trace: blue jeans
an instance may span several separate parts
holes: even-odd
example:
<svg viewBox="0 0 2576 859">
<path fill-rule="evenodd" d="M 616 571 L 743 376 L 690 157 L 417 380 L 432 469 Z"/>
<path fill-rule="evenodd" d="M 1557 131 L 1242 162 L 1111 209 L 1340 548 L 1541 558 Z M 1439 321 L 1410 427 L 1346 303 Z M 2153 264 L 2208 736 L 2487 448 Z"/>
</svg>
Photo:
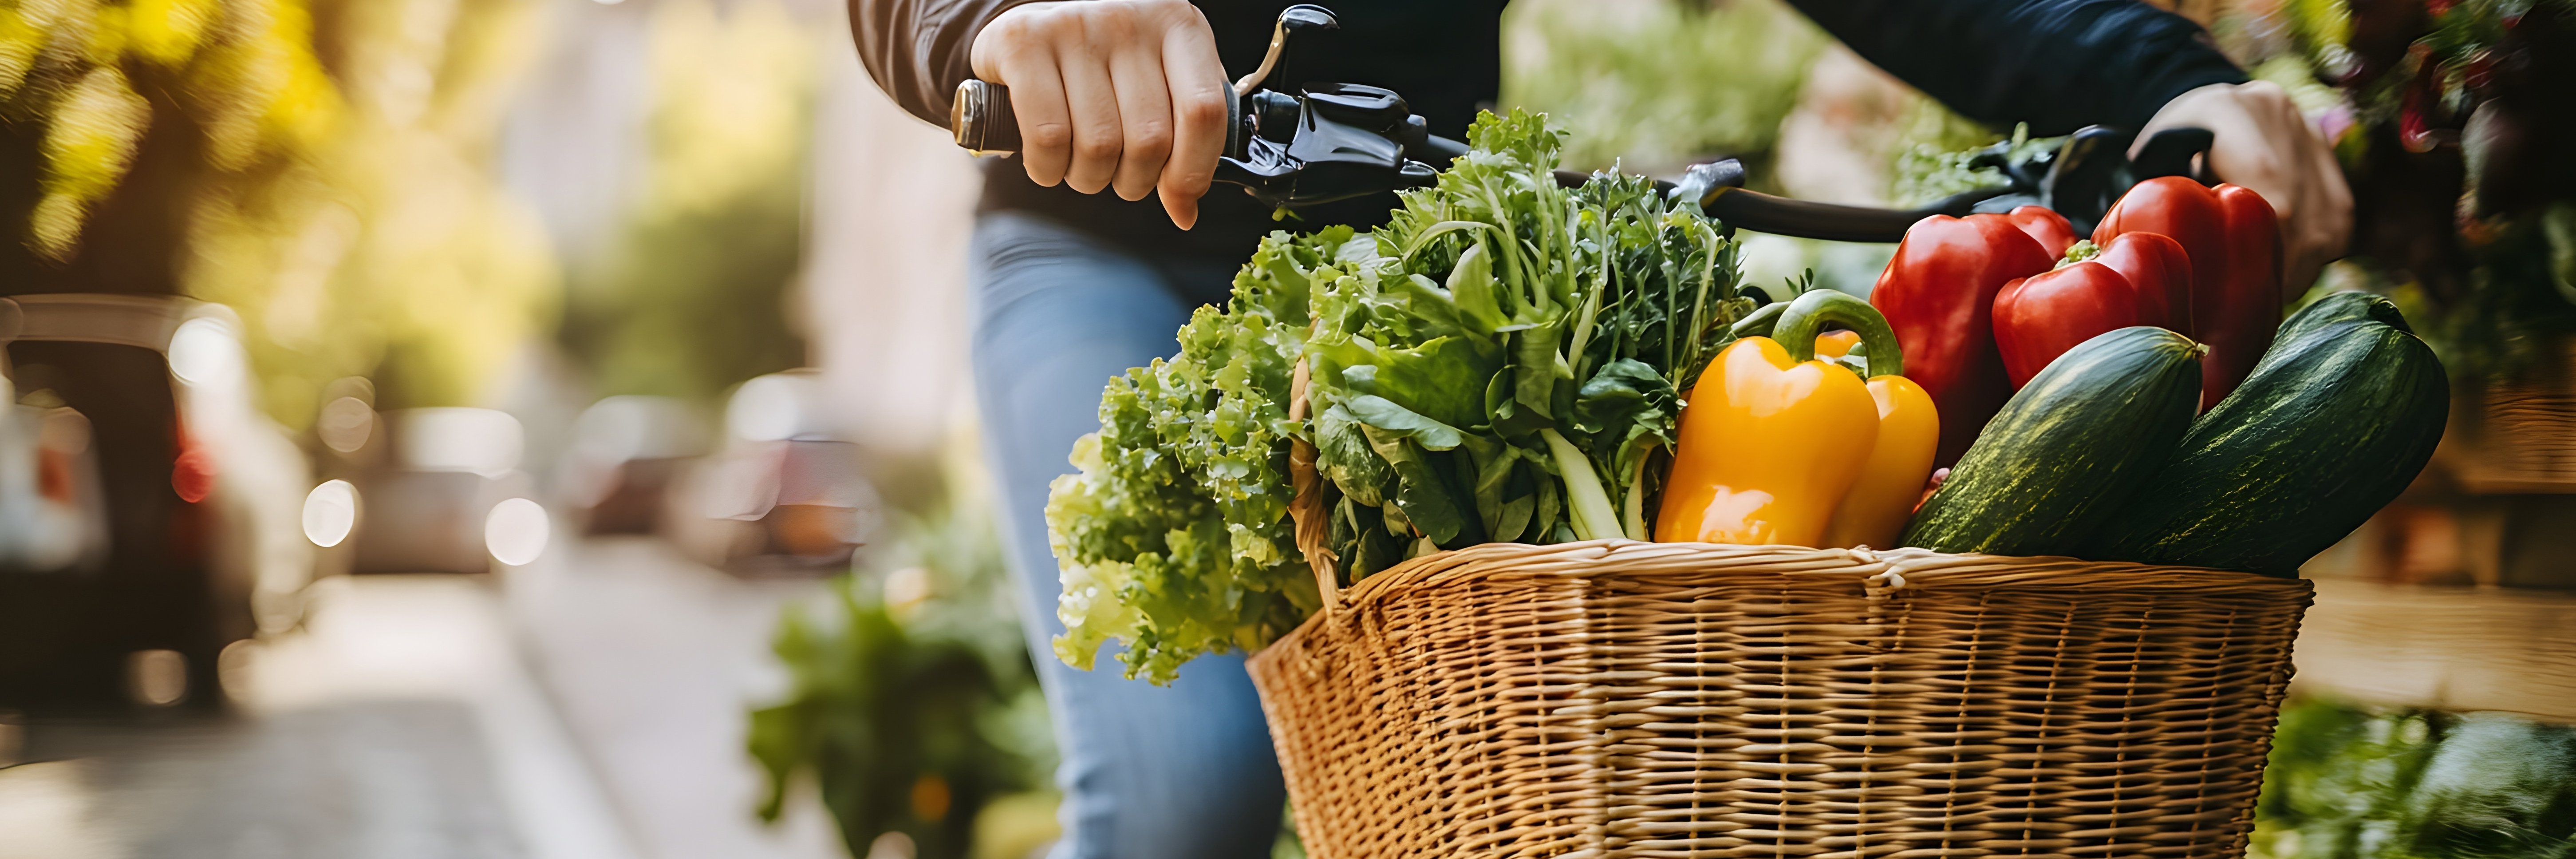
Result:
<svg viewBox="0 0 2576 859">
<path fill-rule="evenodd" d="M 1060 584 L 1042 516 L 1050 480 L 1071 470 L 1066 457 L 1077 436 L 1098 429 L 1097 398 L 1108 378 L 1177 351 L 1174 333 L 1198 304 L 1224 301 L 1237 264 L 1156 261 L 1136 256 L 1049 220 L 1015 212 L 981 215 L 972 238 L 970 271 L 973 369 L 989 461 L 1000 491 L 1000 524 L 1011 564 L 1022 586 L 1024 630 L 1049 704 L 1062 757 L 1057 776 L 1067 834 L 1050 859 L 1226 859 L 1267 856 L 1285 795 L 1264 719 L 1240 655 L 1201 658 L 1186 666 L 1169 688 L 1123 679 L 1112 654 L 1104 651 L 1094 672 L 1074 670 L 1053 657 L 1050 641 L 1064 630 L 1055 613 Z"/>
</svg>

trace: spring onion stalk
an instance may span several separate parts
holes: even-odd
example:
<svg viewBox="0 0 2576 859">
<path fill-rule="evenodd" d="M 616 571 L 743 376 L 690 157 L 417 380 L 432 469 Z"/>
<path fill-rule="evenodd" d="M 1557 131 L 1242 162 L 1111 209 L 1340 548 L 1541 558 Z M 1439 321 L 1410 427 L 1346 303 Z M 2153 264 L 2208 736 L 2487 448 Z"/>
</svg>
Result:
<svg viewBox="0 0 2576 859">
<path fill-rule="evenodd" d="M 1651 538 L 1644 517 L 1645 475 L 1647 462 L 1651 457 L 1647 455 L 1639 455 L 1625 490 L 1622 506 L 1622 526 L 1629 539 L 1644 541 Z"/>
<path fill-rule="evenodd" d="M 1619 518 L 1592 464 L 1582 451 L 1552 427 L 1540 431 L 1559 469 L 1567 490 L 1572 525 L 1579 539 L 1591 540 L 1624 536 L 1618 527 Z"/>
</svg>

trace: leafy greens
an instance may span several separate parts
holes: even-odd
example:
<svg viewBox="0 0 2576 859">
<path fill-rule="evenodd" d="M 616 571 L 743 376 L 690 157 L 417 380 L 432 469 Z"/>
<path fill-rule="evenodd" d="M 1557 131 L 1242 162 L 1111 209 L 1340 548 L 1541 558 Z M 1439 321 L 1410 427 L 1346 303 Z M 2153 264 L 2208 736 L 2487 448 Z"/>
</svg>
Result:
<svg viewBox="0 0 2576 859">
<path fill-rule="evenodd" d="M 1181 663 L 1204 653 L 1259 646 L 1292 628 L 1321 605 L 1316 587 L 1293 541 L 1288 513 L 1287 443 L 1295 430 L 1288 418 L 1290 375 L 1305 338 L 1308 287 L 1301 271 L 1318 265 L 1311 246 L 1279 236 L 1268 239 L 1240 273 L 1226 308 L 1200 307 L 1178 334 L 1180 353 L 1111 380 L 1101 397 L 1101 429 L 1078 440 L 1070 458 L 1077 471 L 1054 480 L 1045 514 L 1063 583 L 1058 612 L 1068 631 L 1054 643 L 1058 658 L 1088 670 L 1098 649 L 1112 638 L 1124 640 L 1126 673 L 1168 683 Z"/>
<path fill-rule="evenodd" d="M 1671 445 L 1682 396 L 1754 302 L 1736 295 L 1736 250 L 1725 229 L 1688 204 L 1666 202 L 1647 178 L 1605 170 L 1574 190 L 1561 187 L 1553 173 L 1563 138 L 1540 115 L 1481 116 L 1469 132 L 1471 147 L 1432 187 L 1407 192 L 1386 226 L 1365 234 L 1340 226 L 1302 237 L 1273 234 L 1239 275 L 1226 310 L 1202 309 L 1180 333 L 1181 354 L 1113 381 L 1102 399 L 1102 431 L 1076 445 L 1077 474 L 1058 479 L 1047 516 L 1066 583 L 1058 655 L 1079 666 L 1112 637 L 1125 641 L 1128 673 L 1167 682 L 1180 663 L 1206 652 L 1262 646 L 1315 610 L 1318 594 L 1291 537 L 1286 456 L 1292 438 L 1315 446 L 1334 566 L 1349 582 L 1436 549 L 1493 541 L 1544 543 L 1619 537 L 1645 539 L 1658 470 L 1648 463 Z M 1308 363 L 1308 421 L 1288 421 L 1289 380 L 1300 357 Z"/>
</svg>

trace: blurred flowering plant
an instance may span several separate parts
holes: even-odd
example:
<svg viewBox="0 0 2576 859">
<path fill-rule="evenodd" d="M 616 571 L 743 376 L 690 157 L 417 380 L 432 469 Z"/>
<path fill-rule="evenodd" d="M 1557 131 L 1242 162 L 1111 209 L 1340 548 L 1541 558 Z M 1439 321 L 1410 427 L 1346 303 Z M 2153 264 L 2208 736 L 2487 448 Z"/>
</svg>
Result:
<svg viewBox="0 0 2576 859">
<path fill-rule="evenodd" d="M 2576 149 L 2576 115 L 2566 96 L 2576 90 L 2576 3 L 2569 0 L 2296 0 L 2280 4 L 2276 13 L 2310 76 L 2339 88 L 2344 102 L 2325 116 L 2355 194 L 2354 260 L 2331 273 L 2323 288 L 2358 286 L 2388 291 L 2399 299 L 2455 373 L 2472 380 L 2513 378 L 2576 333 L 2576 164 L 2562 155 Z"/>
</svg>

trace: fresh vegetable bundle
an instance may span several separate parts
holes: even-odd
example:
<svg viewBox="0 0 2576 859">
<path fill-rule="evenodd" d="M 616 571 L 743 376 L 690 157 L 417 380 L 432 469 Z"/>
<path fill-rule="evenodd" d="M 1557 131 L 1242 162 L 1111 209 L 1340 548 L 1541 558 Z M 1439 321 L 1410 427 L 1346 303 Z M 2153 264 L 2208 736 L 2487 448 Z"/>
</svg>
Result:
<svg viewBox="0 0 2576 859">
<path fill-rule="evenodd" d="M 1058 656 L 1084 666 L 1107 640 L 1124 640 L 1127 673 L 1165 680 L 1197 654 L 1265 645 L 1317 608 L 1316 588 L 1290 534 L 1288 460 L 1292 439 L 1313 444 L 1336 567 L 1353 580 L 1420 553 L 1488 541 L 1546 542 L 1624 536 L 1642 539 L 1661 470 L 1648 465 L 1674 442 L 1681 397 L 1753 303 L 1736 295 L 1735 248 L 1721 227 L 1690 206 L 1665 202 L 1646 178 L 1605 171 L 1575 190 L 1560 187 L 1553 174 L 1561 139 L 1541 115 L 1481 116 L 1469 133 L 1471 148 L 1430 188 L 1407 192 L 1388 225 L 1365 234 L 1338 227 L 1307 236 L 1272 235 L 1240 273 L 1226 308 L 1202 308 L 1180 332 L 1181 353 L 1111 381 L 1102 399 L 1102 429 L 1076 444 L 1073 473 L 1055 482 L 1046 517 L 1065 582 Z M 1308 418 L 1289 418 L 1301 358 Z"/>
<path fill-rule="evenodd" d="M 1203 308 L 1180 333 L 1181 353 L 1112 381 L 1102 400 L 1102 430 L 1081 440 L 1046 512 L 1064 579 L 1058 656 L 1082 666 L 1110 639 L 1124 640 L 1127 673 L 1165 680 L 1197 654 L 1266 645 L 1318 608 L 1314 565 L 1352 582 L 1414 556 L 1475 544 L 1619 538 L 1839 547 L 1913 545 L 1947 551 L 2145 561 L 2288 574 L 2384 504 L 2426 463 L 2448 407 L 2440 366 L 2384 300 L 2332 297 L 2273 331 L 2281 297 L 2271 209 L 2250 191 L 2171 178 L 2141 182 L 2111 208 L 2087 242 L 2049 209 L 1924 219 L 1906 236 L 1869 302 L 1819 289 L 1762 309 L 1738 295 L 1728 232 L 1692 206 L 1665 202 L 1647 179 L 1609 171 L 1567 190 L 1552 175 L 1560 138 L 1538 116 L 1480 117 L 1470 151 L 1375 230 L 1271 236 L 1239 275 L 1226 309 Z M 1291 456 L 1311 450 L 1317 486 L 1292 490 Z M 1291 497 L 1312 490 L 1324 517 L 1291 523 Z M 1956 460 L 1954 474 L 1926 497 L 1933 465 Z"/>
</svg>

